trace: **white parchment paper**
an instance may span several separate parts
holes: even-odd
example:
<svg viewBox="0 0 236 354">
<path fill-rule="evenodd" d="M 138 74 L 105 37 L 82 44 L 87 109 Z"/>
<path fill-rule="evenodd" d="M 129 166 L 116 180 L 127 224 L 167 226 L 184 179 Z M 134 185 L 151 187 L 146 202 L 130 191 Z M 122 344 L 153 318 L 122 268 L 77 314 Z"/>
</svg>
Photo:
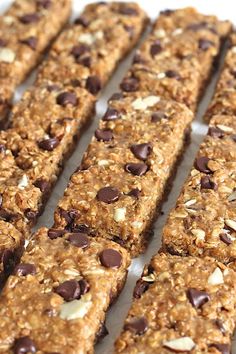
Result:
<svg viewBox="0 0 236 354">
<path fill-rule="evenodd" d="M 155 224 L 155 232 L 153 237 L 145 254 L 133 261 L 129 271 L 128 278 L 124 289 L 118 300 L 108 313 L 106 324 L 110 334 L 96 347 L 96 354 L 112 354 L 113 350 L 113 344 L 121 329 L 131 301 L 132 293 L 135 283 L 142 271 L 144 264 L 148 263 L 152 255 L 156 253 L 160 246 L 161 231 L 169 211 L 174 206 L 182 185 L 193 163 L 194 158 L 199 146 L 207 130 L 207 126 L 202 121 L 202 117 L 212 95 L 218 73 L 216 73 L 208 88 L 205 96 L 200 105 L 199 109 L 192 127 L 192 132 L 191 143 L 184 155 L 184 159 L 179 167 L 172 189 L 169 195 L 168 201 L 164 203 L 163 208 L 164 215 L 160 216 Z M 97 104 L 97 113 L 93 122 L 81 138 L 75 151 L 71 158 L 67 161 L 65 168 L 54 190 L 45 210 L 38 223 L 37 228 L 43 226 L 50 226 L 53 219 L 53 213 L 58 200 L 62 195 L 70 176 L 79 164 L 82 156 L 97 126 L 99 119 L 106 110 L 106 102 L 112 93 L 117 92 L 120 82 L 130 65 L 134 50 L 119 66 L 109 83 L 103 91 L 101 96 Z M 207 1 L 199 0 L 136 0 L 140 5 L 149 15 L 154 20 L 158 15 L 159 11 L 168 8 L 178 8 L 188 6 L 194 6 L 200 11 L 207 14 L 214 14 L 218 16 L 222 19 L 229 19 L 236 24 L 236 11 L 234 11 L 235 4 L 233 0 L 216 1 L 210 0 Z M 73 11 L 72 18 L 75 18 L 90 1 L 82 0 L 73 0 Z M 29 78 L 26 83 L 17 90 L 15 97 L 16 102 L 20 98 L 22 94 L 32 83 L 36 74 L 34 72 Z M 0 13 L 3 13 L 13 0 L 0 0 Z M 236 344 L 234 341 L 233 352 L 236 354 Z"/>
</svg>

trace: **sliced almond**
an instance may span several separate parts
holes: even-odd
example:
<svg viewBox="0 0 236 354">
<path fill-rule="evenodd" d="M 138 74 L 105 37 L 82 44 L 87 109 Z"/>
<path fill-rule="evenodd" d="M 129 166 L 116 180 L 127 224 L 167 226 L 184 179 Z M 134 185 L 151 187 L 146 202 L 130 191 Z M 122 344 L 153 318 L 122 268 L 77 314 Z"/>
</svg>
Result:
<svg viewBox="0 0 236 354">
<path fill-rule="evenodd" d="M 190 206 L 196 203 L 198 201 L 196 199 L 192 199 L 190 200 L 189 200 L 184 203 L 186 207 L 187 206 Z"/>
<path fill-rule="evenodd" d="M 234 191 L 229 195 L 228 200 L 230 202 L 235 201 L 236 199 L 236 190 Z"/>
<path fill-rule="evenodd" d="M 148 108 L 153 106 L 160 101 L 160 97 L 158 96 L 148 96 L 144 98 L 139 98 L 134 101 L 133 100 L 132 106 L 134 109 L 139 110 L 144 110 Z"/>
<path fill-rule="evenodd" d="M 216 267 L 212 274 L 208 277 L 208 284 L 213 285 L 223 284 L 224 283 L 224 279 L 223 274 L 220 268 L 218 267 Z"/>
<path fill-rule="evenodd" d="M 15 59 L 16 55 L 14 51 L 9 48 L 1 48 L 0 51 L 0 62 L 11 63 L 13 63 Z"/>
<path fill-rule="evenodd" d="M 197 239 L 201 240 L 205 240 L 205 231 L 201 229 L 192 229 L 191 231 L 193 235 L 197 237 Z"/>
<path fill-rule="evenodd" d="M 62 304 L 61 307 L 60 314 L 60 318 L 66 320 L 73 320 L 78 318 L 82 318 L 86 315 L 90 308 L 92 304 L 90 294 L 84 294 L 86 295 L 82 296 L 80 300 L 75 300 L 68 302 Z"/>
<path fill-rule="evenodd" d="M 225 224 L 235 231 L 236 231 L 236 221 L 231 219 L 226 219 L 225 222 Z"/>
<path fill-rule="evenodd" d="M 183 337 L 179 338 L 168 341 L 163 342 L 163 346 L 173 351 L 178 352 L 187 352 L 192 350 L 196 345 L 193 340 L 189 337 Z"/>
<path fill-rule="evenodd" d="M 18 188 L 22 190 L 25 189 L 28 185 L 28 179 L 27 175 L 24 174 L 20 180 L 18 184 Z"/>
<path fill-rule="evenodd" d="M 224 125 L 218 124 L 217 127 L 221 130 L 225 132 L 231 133 L 233 130 L 232 128 Z"/>
</svg>

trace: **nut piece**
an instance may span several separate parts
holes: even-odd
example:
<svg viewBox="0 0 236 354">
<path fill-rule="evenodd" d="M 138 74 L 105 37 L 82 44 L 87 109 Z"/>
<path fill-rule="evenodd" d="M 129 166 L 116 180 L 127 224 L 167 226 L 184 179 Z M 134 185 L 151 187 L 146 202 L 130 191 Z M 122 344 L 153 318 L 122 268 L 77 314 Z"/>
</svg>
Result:
<svg viewBox="0 0 236 354">
<path fill-rule="evenodd" d="M 180 352 L 182 352 L 191 351 L 195 346 L 196 345 L 190 337 L 181 337 L 183 338 L 179 338 L 168 341 L 163 342 L 163 346 L 173 351 Z"/>
<path fill-rule="evenodd" d="M 218 128 L 223 131 L 227 133 L 227 132 L 230 133 L 234 130 L 230 127 L 224 125 L 218 124 L 217 127 Z"/>
<path fill-rule="evenodd" d="M 160 38 L 164 38 L 166 35 L 166 33 L 164 29 L 160 29 L 156 30 L 154 34 L 156 36 L 154 37 Z"/>
<path fill-rule="evenodd" d="M 226 225 L 235 231 L 236 231 L 236 221 L 235 221 L 231 219 L 226 219 L 225 222 Z"/>
<path fill-rule="evenodd" d="M 195 236 L 200 240 L 205 240 L 205 231 L 201 229 L 192 229 L 191 231 L 194 236 Z"/>
<path fill-rule="evenodd" d="M 14 51 L 8 48 L 1 48 L 0 51 L 0 60 L 1 62 L 10 63 L 14 62 L 16 56 Z"/>
<path fill-rule="evenodd" d="M 228 200 L 229 202 L 236 201 L 236 191 L 234 191 L 229 195 Z"/>
<path fill-rule="evenodd" d="M 218 267 L 217 266 L 213 273 L 209 276 L 208 280 L 208 284 L 213 285 L 223 284 L 224 283 L 224 279 L 223 274 L 220 268 Z"/>
<path fill-rule="evenodd" d="M 144 110 L 148 108 L 153 106 L 160 101 L 160 97 L 158 96 L 148 96 L 144 98 L 138 98 L 132 103 L 132 107 L 137 110 Z"/>
<path fill-rule="evenodd" d="M 115 208 L 114 215 L 114 220 L 117 222 L 124 221 L 125 219 L 126 212 L 126 208 L 117 208 L 116 210 Z"/>
<path fill-rule="evenodd" d="M 28 179 L 27 175 L 24 174 L 20 180 L 18 184 L 18 188 L 22 190 L 24 190 L 26 186 L 27 188 L 28 184 Z"/>
<path fill-rule="evenodd" d="M 71 320 L 79 318 L 83 318 L 86 315 L 90 308 L 92 304 L 91 300 L 91 296 L 89 293 L 82 296 L 80 300 L 74 300 L 70 302 L 63 303 L 61 306 L 60 314 L 59 315 L 61 319 L 67 320 Z"/>
</svg>

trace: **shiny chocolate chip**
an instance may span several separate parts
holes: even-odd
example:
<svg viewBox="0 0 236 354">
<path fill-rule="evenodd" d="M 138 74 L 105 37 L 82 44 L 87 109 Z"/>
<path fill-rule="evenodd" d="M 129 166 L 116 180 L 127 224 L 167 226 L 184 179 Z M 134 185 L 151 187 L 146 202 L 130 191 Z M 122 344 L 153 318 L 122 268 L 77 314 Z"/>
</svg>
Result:
<svg viewBox="0 0 236 354">
<path fill-rule="evenodd" d="M 144 163 L 127 163 L 124 168 L 126 172 L 128 172 L 136 176 L 143 176 L 148 170 L 148 166 Z"/>
<path fill-rule="evenodd" d="M 66 232 L 65 230 L 61 229 L 50 228 L 48 231 L 48 237 L 53 240 L 54 239 L 56 239 L 62 237 Z"/>
<path fill-rule="evenodd" d="M 89 283 L 84 279 L 80 279 L 79 282 L 80 289 L 81 295 L 83 295 L 87 293 L 89 291 L 90 287 Z"/>
<path fill-rule="evenodd" d="M 152 149 L 152 145 L 149 143 L 144 143 L 140 144 L 133 144 L 130 148 L 131 152 L 135 155 L 134 156 L 141 160 L 145 160 L 147 159 L 149 154 L 151 153 Z"/>
<path fill-rule="evenodd" d="M 18 275 L 19 276 L 25 276 L 30 275 L 28 274 L 35 275 L 36 273 L 36 268 L 34 264 L 28 263 L 21 263 L 17 265 L 14 270 L 14 274 Z"/>
<path fill-rule="evenodd" d="M 68 240 L 73 246 L 84 249 L 88 247 L 90 243 L 89 239 L 86 233 L 78 232 L 74 232 L 69 235 Z"/>
<path fill-rule="evenodd" d="M 42 149 L 48 151 L 52 151 L 58 146 L 60 142 L 58 138 L 56 137 L 52 137 L 54 138 L 45 139 L 38 142 L 38 146 Z"/>
<path fill-rule="evenodd" d="M 30 337 L 26 336 L 16 339 L 13 345 L 13 353 L 16 354 L 21 354 L 36 353 L 36 346 L 34 342 Z"/>
<path fill-rule="evenodd" d="M 195 160 L 195 164 L 194 165 L 196 169 L 203 173 L 207 173 L 207 174 L 211 173 L 211 171 L 208 167 L 208 162 L 211 160 L 207 157 L 203 156 L 204 157 L 200 157 Z"/>
<path fill-rule="evenodd" d="M 113 139 L 113 134 L 112 130 L 108 129 L 97 129 L 95 132 L 95 136 L 98 141 L 109 141 Z"/>
<path fill-rule="evenodd" d="M 50 187 L 50 183 L 44 179 L 42 178 L 37 179 L 34 183 L 34 186 L 40 189 L 41 192 L 44 193 L 47 191 L 49 191 Z"/>
<path fill-rule="evenodd" d="M 109 121 L 118 119 L 120 116 L 119 112 L 117 110 L 112 108 L 108 108 L 103 118 L 103 121 Z"/>
<path fill-rule="evenodd" d="M 86 81 L 86 85 L 85 86 L 86 88 L 91 94 L 96 95 L 101 90 L 102 86 L 101 81 L 98 76 L 94 75 L 95 76 L 89 76 Z"/>
<path fill-rule="evenodd" d="M 23 15 L 23 16 L 19 18 L 20 22 L 22 22 L 24 24 L 28 24 L 35 23 L 39 21 L 39 15 L 36 13 L 28 13 L 30 14 Z"/>
<path fill-rule="evenodd" d="M 204 305 L 204 304 L 210 300 L 210 296 L 204 291 L 199 290 L 192 288 L 191 288 L 187 290 L 187 296 L 190 302 L 193 306 L 194 307 L 198 309 L 199 308 Z"/>
<path fill-rule="evenodd" d="M 138 90 L 139 84 L 139 80 L 135 78 L 131 77 L 127 78 L 125 78 L 120 85 L 121 89 L 126 92 L 134 92 Z"/>
<path fill-rule="evenodd" d="M 148 328 L 148 323 L 145 317 L 141 317 L 139 318 L 134 318 L 127 323 L 125 324 L 124 329 L 130 331 L 134 332 L 136 334 L 141 335 L 145 333 Z"/>
<path fill-rule="evenodd" d="M 216 318 L 215 323 L 216 325 L 219 330 L 221 331 L 224 336 L 227 332 L 222 321 L 223 320 L 217 319 Z"/>
<path fill-rule="evenodd" d="M 117 251 L 113 249 L 104 249 L 100 254 L 100 261 L 103 266 L 107 268 L 118 268 L 121 266 L 122 262 L 122 255 Z"/>
<path fill-rule="evenodd" d="M 59 285 L 55 290 L 56 293 L 61 296 L 64 300 L 68 302 L 77 299 L 79 299 L 81 295 L 80 286 L 77 280 L 68 280 Z"/>
<path fill-rule="evenodd" d="M 147 282 L 142 280 L 141 278 L 140 280 L 138 280 L 134 289 L 133 296 L 133 297 L 137 299 L 141 297 L 143 293 L 147 291 L 150 285 L 151 284 Z"/>
<path fill-rule="evenodd" d="M 129 190 L 131 191 L 127 193 L 127 195 L 135 198 L 138 199 L 140 195 L 140 190 L 137 188 L 133 188 L 135 189 Z"/>
<path fill-rule="evenodd" d="M 215 182 L 211 181 L 210 177 L 208 176 L 203 176 L 200 181 L 201 187 L 201 189 L 209 189 L 216 190 L 217 188 L 217 184 Z"/>
<path fill-rule="evenodd" d="M 31 36 L 31 37 L 26 38 L 22 40 L 21 39 L 21 43 L 25 44 L 31 48 L 33 50 L 35 50 L 37 47 L 37 43 L 38 41 L 36 37 Z"/>
<path fill-rule="evenodd" d="M 64 107 L 68 105 L 69 104 L 73 105 L 71 106 L 76 106 L 78 101 L 75 93 L 71 92 L 63 92 L 57 96 L 57 104 L 58 104 Z"/>
<path fill-rule="evenodd" d="M 108 186 L 109 187 L 104 187 L 100 189 L 97 193 L 97 198 L 98 200 L 108 204 L 116 202 L 119 198 L 120 193 L 119 192 L 117 188 Z"/>
<path fill-rule="evenodd" d="M 208 134 L 210 136 L 214 138 L 223 138 L 224 136 L 224 132 L 220 129 L 216 127 L 209 127 Z"/>
</svg>

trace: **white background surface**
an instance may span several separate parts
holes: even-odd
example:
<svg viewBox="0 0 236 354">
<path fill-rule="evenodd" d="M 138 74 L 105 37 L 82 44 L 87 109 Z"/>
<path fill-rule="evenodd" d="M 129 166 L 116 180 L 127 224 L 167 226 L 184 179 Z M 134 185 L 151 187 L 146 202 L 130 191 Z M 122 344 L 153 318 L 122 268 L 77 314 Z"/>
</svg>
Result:
<svg viewBox="0 0 236 354">
<path fill-rule="evenodd" d="M 159 217 L 155 225 L 155 234 L 145 254 L 132 262 L 125 288 L 118 300 L 109 312 L 107 318 L 107 327 L 110 333 L 96 348 L 96 354 L 111 354 L 114 340 L 118 335 L 120 331 L 131 301 L 132 293 L 135 283 L 140 274 L 145 263 L 148 263 L 152 255 L 156 253 L 160 245 L 161 230 L 164 224 L 170 208 L 174 206 L 181 187 L 192 165 L 197 149 L 207 130 L 207 126 L 202 123 L 202 116 L 206 108 L 212 94 L 217 75 L 215 75 L 199 108 L 199 111 L 193 124 L 193 128 L 191 144 L 185 153 L 184 158 L 180 166 L 167 202 L 163 206 L 164 215 Z M 53 212 L 58 200 L 62 195 L 71 174 L 80 163 L 81 157 L 87 146 L 101 116 L 104 112 L 106 108 L 106 101 L 109 96 L 118 90 L 119 83 L 130 65 L 133 54 L 132 52 L 127 59 L 122 62 L 118 69 L 103 92 L 97 104 L 97 114 L 94 122 L 83 135 L 79 142 L 76 150 L 70 159 L 66 164 L 64 171 L 59 180 L 47 205 L 46 209 L 37 226 L 50 226 L 52 221 Z M 147 12 L 153 20 L 158 16 L 159 11 L 168 8 L 178 8 L 188 6 L 193 6 L 204 13 L 217 15 L 222 19 L 229 19 L 236 24 L 236 11 L 234 11 L 234 0 L 217 1 L 209 0 L 145 0 L 136 0 Z M 73 0 L 73 18 L 78 15 L 89 1 L 83 0 Z M 16 96 L 16 101 L 20 97 L 22 93 L 33 81 L 34 75 L 31 75 L 26 84 L 22 85 L 17 91 Z M 10 0 L 0 0 L 0 12 L 2 13 L 12 1 Z M 233 352 L 236 353 L 236 345 L 235 343 Z"/>
</svg>

